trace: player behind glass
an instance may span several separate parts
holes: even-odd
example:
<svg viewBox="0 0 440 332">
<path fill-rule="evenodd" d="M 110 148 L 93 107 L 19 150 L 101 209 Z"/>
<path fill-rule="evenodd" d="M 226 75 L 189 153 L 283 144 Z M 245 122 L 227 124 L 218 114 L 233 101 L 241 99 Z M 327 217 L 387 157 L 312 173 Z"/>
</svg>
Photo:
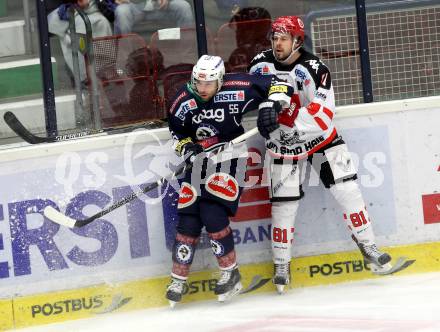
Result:
<svg viewBox="0 0 440 332">
<path fill-rule="evenodd" d="M 172 253 L 173 264 L 170 283 L 167 289 L 166 296 L 172 306 L 181 300 L 184 289 L 201 231 L 204 226 L 209 237 L 213 253 L 216 257 L 221 273 L 214 290 L 220 301 L 224 301 L 237 294 L 241 290 L 240 274 L 238 269 L 233 237 L 229 222 L 229 217 L 235 215 L 244 182 L 247 158 L 247 149 L 245 141 L 228 149 L 209 159 L 206 153 L 226 144 L 244 133 L 244 129 L 241 123 L 243 115 L 252 110 L 269 108 L 278 110 L 289 105 L 293 89 L 290 85 L 280 81 L 273 75 L 261 78 L 247 73 L 226 74 L 223 60 L 217 56 L 203 55 L 193 68 L 191 81 L 187 83 L 177 92 L 169 110 L 169 125 L 176 152 L 194 166 L 179 179 L 181 187 L 179 194 L 177 231 Z"/>
<path fill-rule="evenodd" d="M 342 215 L 352 234 L 352 238 L 358 246 L 365 260 L 370 263 L 373 271 L 386 271 L 391 269 L 391 256 L 378 250 L 370 220 L 362 194 L 356 181 L 357 176 L 352 159 L 345 143 L 334 126 L 335 103 L 333 87 L 329 70 L 319 58 L 302 48 L 304 37 L 304 25 L 300 18 L 293 16 L 282 16 L 273 21 L 271 35 L 272 49 L 266 50 L 254 57 L 249 67 L 251 73 L 263 75 L 274 74 L 290 83 L 295 89 L 291 107 L 277 114 L 274 109 L 260 109 L 257 122 L 260 133 L 265 137 L 267 150 L 271 157 L 272 247 L 274 266 L 274 275 L 273 282 L 281 293 L 285 285 L 290 284 L 290 266 L 294 224 L 300 199 L 304 196 L 300 182 L 300 160 L 307 158 L 319 175 L 324 185 L 331 193 L 342 208 Z"/>
</svg>

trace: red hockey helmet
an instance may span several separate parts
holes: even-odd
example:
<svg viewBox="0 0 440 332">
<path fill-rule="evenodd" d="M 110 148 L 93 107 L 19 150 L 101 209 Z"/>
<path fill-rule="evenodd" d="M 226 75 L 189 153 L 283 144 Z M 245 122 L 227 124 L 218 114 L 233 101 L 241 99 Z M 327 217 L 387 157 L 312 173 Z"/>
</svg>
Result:
<svg viewBox="0 0 440 332">
<path fill-rule="evenodd" d="M 290 34 L 294 38 L 300 37 L 300 42 L 304 42 L 304 24 L 300 18 L 296 16 L 281 16 L 274 20 L 272 24 L 272 34 L 278 33 L 285 34 Z"/>
</svg>

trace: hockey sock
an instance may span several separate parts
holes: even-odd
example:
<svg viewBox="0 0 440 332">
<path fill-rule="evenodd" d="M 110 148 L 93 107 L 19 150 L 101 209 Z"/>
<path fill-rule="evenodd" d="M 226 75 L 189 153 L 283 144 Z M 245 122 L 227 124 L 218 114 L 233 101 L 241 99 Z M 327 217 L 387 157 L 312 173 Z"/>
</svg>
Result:
<svg viewBox="0 0 440 332">
<path fill-rule="evenodd" d="M 299 200 L 294 201 L 276 202 L 272 202 L 272 228 L 271 232 L 272 238 L 271 237 L 273 260 L 275 264 L 285 264 L 290 262 L 291 258 L 291 250 L 294 234 L 294 224 L 299 204 Z"/>
<path fill-rule="evenodd" d="M 343 217 L 354 237 L 360 242 L 367 245 L 373 244 L 375 243 L 375 239 L 372 227 L 363 197 L 358 185 L 356 181 L 351 180 L 345 182 L 339 183 L 331 187 L 330 190 L 333 196 L 341 206 L 343 210 Z"/>
</svg>

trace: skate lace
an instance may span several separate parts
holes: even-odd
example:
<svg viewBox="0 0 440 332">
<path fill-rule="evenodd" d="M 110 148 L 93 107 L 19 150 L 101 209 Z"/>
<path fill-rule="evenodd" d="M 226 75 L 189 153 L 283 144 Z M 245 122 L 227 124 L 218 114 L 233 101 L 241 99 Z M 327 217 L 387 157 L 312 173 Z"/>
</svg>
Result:
<svg viewBox="0 0 440 332">
<path fill-rule="evenodd" d="M 220 278 L 217 284 L 220 285 L 226 284 L 229 280 L 231 276 L 233 270 L 222 270 L 221 273 Z"/>
<path fill-rule="evenodd" d="M 382 254 L 378 249 L 376 245 L 374 244 L 372 245 L 364 245 L 363 248 L 367 256 L 377 258 L 381 256 Z"/>
<path fill-rule="evenodd" d="M 170 291 L 171 291 L 178 293 L 183 293 L 184 281 L 179 280 L 175 279 L 172 279 L 171 284 L 169 285 L 167 290 Z"/>
<path fill-rule="evenodd" d="M 275 274 L 278 276 L 284 276 L 289 274 L 289 265 L 287 264 L 275 264 Z"/>
</svg>

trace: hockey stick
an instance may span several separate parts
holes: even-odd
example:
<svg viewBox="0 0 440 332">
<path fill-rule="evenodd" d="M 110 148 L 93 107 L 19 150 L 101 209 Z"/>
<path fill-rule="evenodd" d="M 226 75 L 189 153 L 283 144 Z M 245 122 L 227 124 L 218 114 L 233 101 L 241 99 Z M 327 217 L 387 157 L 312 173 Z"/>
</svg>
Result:
<svg viewBox="0 0 440 332">
<path fill-rule="evenodd" d="M 44 210 L 44 216 L 54 222 L 71 228 L 75 228 L 82 227 L 107 214 L 133 200 L 142 194 L 146 193 L 158 187 L 168 180 L 183 173 L 186 170 L 191 169 L 192 165 L 185 164 L 169 175 L 160 179 L 156 182 L 150 184 L 138 191 L 134 192 L 118 201 L 101 211 L 85 219 L 74 219 L 65 215 L 51 206 L 47 206 Z M 241 142 L 254 135 L 258 132 L 258 128 L 253 128 L 253 129 L 236 138 L 227 144 L 219 148 L 216 152 L 218 153 L 225 149 L 225 148 Z"/>
<path fill-rule="evenodd" d="M 80 132 L 69 134 L 60 135 L 52 137 L 43 137 L 37 136 L 33 134 L 28 130 L 24 126 L 16 116 L 12 112 L 8 111 L 4 115 L 4 119 L 8 126 L 20 137 L 25 141 L 31 144 L 50 143 L 70 140 L 80 138 L 91 135 L 105 133 L 112 133 L 112 134 L 129 132 L 137 129 L 144 128 L 149 129 L 160 128 L 163 122 L 160 120 L 154 120 L 146 122 L 141 125 L 131 126 L 119 128 L 107 128 L 99 130 L 87 130 Z"/>
</svg>

